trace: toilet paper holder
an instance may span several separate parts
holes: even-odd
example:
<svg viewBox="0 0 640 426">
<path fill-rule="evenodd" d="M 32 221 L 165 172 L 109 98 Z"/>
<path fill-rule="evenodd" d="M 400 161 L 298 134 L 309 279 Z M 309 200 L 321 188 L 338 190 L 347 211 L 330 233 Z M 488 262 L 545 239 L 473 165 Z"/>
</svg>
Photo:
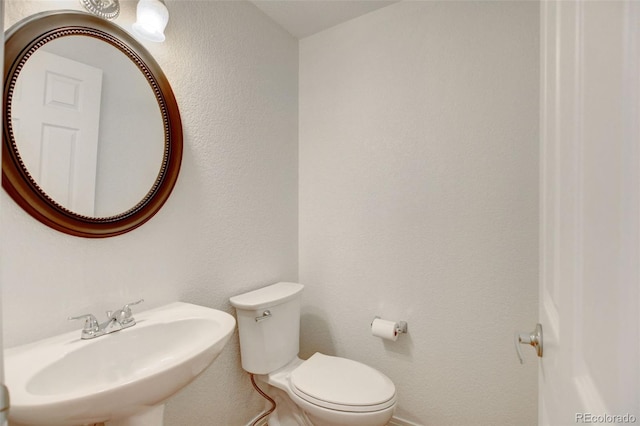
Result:
<svg viewBox="0 0 640 426">
<path fill-rule="evenodd" d="M 397 321 L 396 324 L 395 331 L 396 329 L 396 334 L 406 334 L 408 331 L 408 323 L 405 321 Z M 381 319 L 381 317 L 377 316 L 375 316 L 371 322 L 371 326 L 373 326 L 373 321 L 377 319 Z"/>
</svg>

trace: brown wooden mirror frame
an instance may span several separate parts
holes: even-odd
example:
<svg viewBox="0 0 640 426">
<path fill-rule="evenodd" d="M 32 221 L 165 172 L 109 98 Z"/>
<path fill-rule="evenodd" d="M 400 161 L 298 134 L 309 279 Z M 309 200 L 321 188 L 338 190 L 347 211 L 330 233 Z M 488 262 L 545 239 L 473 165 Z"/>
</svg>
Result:
<svg viewBox="0 0 640 426">
<path fill-rule="evenodd" d="M 50 227 L 68 234 L 82 237 L 97 238 L 120 235 L 138 227 L 155 215 L 167 200 L 176 182 L 181 164 L 183 144 L 181 120 L 176 100 L 170 85 L 161 68 L 148 51 L 130 35 L 115 24 L 82 12 L 70 11 L 57 11 L 36 14 L 18 23 L 7 31 L 5 43 L 3 142 L 2 153 L 2 185 L 15 202 L 37 220 Z M 83 36 L 96 38 L 109 44 L 123 53 L 136 65 L 148 82 L 157 100 L 164 125 L 164 155 L 158 176 L 151 189 L 140 202 L 123 213 L 108 217 L 88 217 L 72 212 L 55 201 L 42 190 L 30 174 L 19 155 L 11 124 L 11 100 L 19 72 L 31 55 L 48 42 L 65 36 Z"/>
</svg>

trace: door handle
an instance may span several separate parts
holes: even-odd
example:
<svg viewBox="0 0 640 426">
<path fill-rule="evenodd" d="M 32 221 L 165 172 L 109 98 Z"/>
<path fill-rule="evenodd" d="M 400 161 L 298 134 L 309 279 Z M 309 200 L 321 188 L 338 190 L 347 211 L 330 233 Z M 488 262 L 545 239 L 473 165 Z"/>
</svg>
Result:
<svg viewBox="0 0 640 426">
<path fill-rule="evenodd" d="M 520 347 L 521 344 L 527 344 L 535 348 L 537 353 L 538 357 L 543 357 L 543 337 L 542 326 L 538 323 L 533 331 L 529 333 L 520 333 L 516 332 L 514 340 L 515 345 L 517 354 L 521 364 L 523 364 L 523 359 Z"/>
</svg>

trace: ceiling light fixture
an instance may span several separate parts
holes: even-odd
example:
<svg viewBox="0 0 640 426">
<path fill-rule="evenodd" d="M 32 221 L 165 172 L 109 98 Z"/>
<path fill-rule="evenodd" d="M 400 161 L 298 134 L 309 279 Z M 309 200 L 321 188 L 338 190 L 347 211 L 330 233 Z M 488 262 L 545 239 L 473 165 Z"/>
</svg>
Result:
<svg viewBox="0 0 640 426">
<path fill-rule="evenodd" d="M 137 7 L 137 20 L 132 27 L 135 34 L 147 40 L 155 42 L 163 42 L 165 39 L 164 30 L 168 22 L 169 17 L 169 13 L 167 8 L 162 0 L 139 0 Z"/>
</svg>

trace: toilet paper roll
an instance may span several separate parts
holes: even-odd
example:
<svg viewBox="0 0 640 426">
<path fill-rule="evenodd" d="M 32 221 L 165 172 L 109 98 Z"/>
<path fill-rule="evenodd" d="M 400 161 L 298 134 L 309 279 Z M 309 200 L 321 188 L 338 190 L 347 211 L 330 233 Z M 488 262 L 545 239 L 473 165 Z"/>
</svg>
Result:
<svg viewBox="0 0 640 426">
<path fill-rule="evenodd" d="M 377 318 L 373 320 L 371 327 L 372 335 L 378 337 L 388 340 L 396 341 L 398 338 L 398 329 L 399 327 L 397 323 L 392 321 Z"/>
</svg>

